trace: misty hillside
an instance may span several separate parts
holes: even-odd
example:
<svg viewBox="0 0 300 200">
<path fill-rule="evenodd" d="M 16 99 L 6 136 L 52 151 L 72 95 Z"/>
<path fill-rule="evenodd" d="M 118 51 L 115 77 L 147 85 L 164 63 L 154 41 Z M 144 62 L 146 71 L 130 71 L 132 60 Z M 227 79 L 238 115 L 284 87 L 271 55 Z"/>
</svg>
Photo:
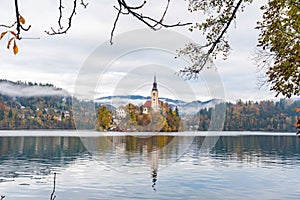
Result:
<svg viewBox="0 0 300 200">
<path fill-rule="evenodd" d="M 44 96 L 68 96 L 68 93 L 60 88 L 55 87 L 53 84 L 45 83 L 47 84 L 29 82 L 25 82 L 19 81 L 15 82 L 7 80 L 0 79 L 0 94 L 12 97 L 23 97 Z"/>
<path fill-rule="evenodd" d="M 68 96 L 67 92 L 50 84 L 45 84 L 19 81 L 15 82 L 4 80 L 0 80 L 0 129 L 74 129 L 75 127 L 72 115 L 72 98 Z"/>
<path fill-rule="evenodd" d="M 214 99 L 207 101 L 201 102 L 203 101 L 198 100 L 198 101 L 187 102 L 180 100 L 176 100 L 168 98 L 160 97 L 159 100 L 164 101 L 162 102 L 166 103 L 173 109 L 176 107 L 178 107 L 180 114 L 184 115 L 187 114 L 196 114 L 201 109 L 214 107 L 217 103 L 218 104 L 222 102 L 222 100 Z M 110 107 L 116 108 L 123 105 L 127 105 L 129 103 L 140 106 L 144 104 L 147 100 L 150 100 L 150 96 L 144 97 L 146 96 L 134 95 L 126 95 L 122 96 L 110 96 L 98 98 L 94 101 L 98 104 L 101 105 L 106 105 Z"/>
</svg>

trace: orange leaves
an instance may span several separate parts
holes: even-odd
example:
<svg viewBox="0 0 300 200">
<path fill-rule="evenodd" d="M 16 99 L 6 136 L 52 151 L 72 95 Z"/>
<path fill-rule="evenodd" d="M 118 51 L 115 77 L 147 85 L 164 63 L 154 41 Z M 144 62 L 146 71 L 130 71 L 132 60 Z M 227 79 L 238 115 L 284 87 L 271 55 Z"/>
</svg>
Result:
<svg viewBox="0 0 300 200">
<path fill-rule="evenodd" d="M 297 117 L 297 123 L 296 121 L 295 125 L 299 130 L 300 128 L 300 116 Z M 300 112 L 300 108 L 294 108 L 295 113 L 296 112 Z M 298 132 L 299 134 L 300 132 L 300 131 Z"/>
<path fill-rule="evenodd" d="M 12 50 L 15 55 L 18 53 L 19 49 L 17 45 L 17 40 L 21 40 L 20 33 L 21 30 L 26 31 L 28 31 L 29 30 L 31 26 L 27 27 L 29 28 L 24 28 L 23 26 L 25 23 L 26 22 L 24 17 L 22 16 L 17 12 L 18 16 L 19 16 L 17 20 L 13 25 L 9 26 L 4 26 L 7 28 L 11 28 L 15 26 L 16 24 L 16 32 L 11 30 L 5 31 L 1 33 L 0 34 L 0 40 L 6 35 L 9 33 L 7 45 L 7 49 L 11 49 L 11 45 L 12 46 Z M 13 46 L 12 44 L 13 41 Z"/>
<path fill-rule="evenodd" d="M 10 45 L 12 41 L 14 38 L 10 38 L 9 42 L 8 40 L 7 49 L 11 48 L 10 47 Z"/>
<path fill-rule="evenodd" d="M 13 47 L 13 51 L 15 55 L 18 53 L 18 47 L 16 43 L 16 39 L 18 39 L 18 38 L 17 34 L 13 31 L 4 31 L 6 32 L 2 32 L 0 36 L 0 40 L 8 33 L 10 33 L 12 36 L 9 40 L 7 44 L 7 49 L 11 49 L 10 48 L 12 41 L 14 42 Z"/>
<path fill-rule="evenodd" d="M 16 37 L 12 37 L 12 39 L 11 37 L 7 45 L 7 49 L 11 49 L 10 48 L 12 41 L 14 42 L 13 47 L 13 51 L 15 55 L 18 53 L 18 47 L 16 43 Z"/>
<path fill-rule="evenodd" d="M 294 108 L 295 113 L 296 112 L 300 112 L 300 108 Z"/>
<path fill-rule="evenodd" d="M 21 24 L 25 24 L 25 19 L 20 15 L 19 19 Z"/>
<path fill-rule="evenodd" d="M 18 46 L 16 44 L 16 40 L 14 40 L 14 42 L 13 51 L 15 55 L 18 53 Z"/>
<path fill-rule="evenodd" d="M 4 31 L 6 32 L 2 32 L 0 36 L 0 40 L 3 38 L 8 31 Z"/>
</svg>

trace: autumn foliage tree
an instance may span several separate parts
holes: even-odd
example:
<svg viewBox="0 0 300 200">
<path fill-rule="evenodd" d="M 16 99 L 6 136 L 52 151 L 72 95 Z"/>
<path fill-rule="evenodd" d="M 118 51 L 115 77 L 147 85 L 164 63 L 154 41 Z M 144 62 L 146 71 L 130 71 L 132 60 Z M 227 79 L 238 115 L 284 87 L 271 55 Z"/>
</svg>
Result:
<svg viewBox="0 0 300 200">
<path fill-rule="evenodd" d="M 226 103 L 226 113 L 223 131 L 263 131 L 286 132 L 294 132 L 295 128 L 294 123 L 297 127 L 297 119 L 298 119 L 295 107 L 299 107 L 300 101 L 291 102 L 283 99 L 278 102 L 268 101 L 253 102 L 251 101 L 244 102 L 242 101 L 238 101 L 235 103 Z M 199 130 L 207 130 L 211 122 L 211 117 L 212 109 L 201 109 L 198 115 L 199 115 Z"/>
<path fill-rule="evenodd" d="M 96 127 L 99 127 L 99 130 L 102 131 L 109 129 L 112 121 L 112 115 L 108 109 L 104 106 L 100 106 L 97 111 L 97 121 L 98 123 Z"/>
<path fill-rule="evenodd" d="M 297 119 L 297 121 L 295 125 L 296 126 L 298 130 L 297 134 L 298 134 L 299 137 L 300 135 L 299 136 L 300 132 L 300 116 L 298 116 Z M 295 110 L 294 108 L 295 112 L 300 112 L 300 108 L 295 108 Z"/>
<path fill-rule="evenodd" d="M 267 5 L 262 6 L 261 9 L 264 11 L 263 16 L 263 21 L 258 23 L 257 27 L 261 32 L 259 36 L 259 41 L 258 45 L 260 49 L 258 57 L 260 58 L 260 65 L 266 68 L 268 79 L 267 81 L 271 84 L 271 90 L 274 90 L 277 94 L 282 94 L 285 96 L 290 97 L 293 95 L 300 95 L 300 28 L 300 22 L 299 18 L 300 12 L 300 1 L 292 0 L 269 0 Z"/>
</svg>

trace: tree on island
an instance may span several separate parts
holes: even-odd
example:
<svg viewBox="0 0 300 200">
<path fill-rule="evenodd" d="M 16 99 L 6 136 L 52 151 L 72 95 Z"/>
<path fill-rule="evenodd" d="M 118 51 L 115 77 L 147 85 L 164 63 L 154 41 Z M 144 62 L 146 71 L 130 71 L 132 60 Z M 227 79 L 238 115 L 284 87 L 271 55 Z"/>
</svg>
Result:
<svg viewBox="0 0 300 200">
<path fill-rule="evenodd" d="M 104 106 L 100 106 L 97 111 L 97 122 L 99 123 L 96 123 L 96 129 L 101 131 L 108 130 L 110 128 L 112 120 L 112 115 L 108 109 Z"/>
<path fill-rule="evenodd" d="M 129 131 L 164 132 L 175 132 L 179 131 L 182 124 L 181 118 L 180 118 L 177 106 L 173 111 L 167 103 L 160 105 L 159 111 L 154 111 L 150 109 L 149 113 L 146 114 L 142 112 L 144 106 L 137 106 L 130 103 L 125 106 L 127 115 L 120 120 L 115 112 L 113 120 L 111 117 L 113 116 L 109 110 L 104 106 L 100 106 L 98 109 L 98 118 L 97 116 L 98 122 L 97 127 L 99 126 L 103 128 L 96 128 L 97 130 L 104 131 L 109 129 L 117 131 Z"/>
<path fill-rule="evenodd" d="M 299 117 L 298 115 L 297 120 L 296 124 L 295 124 L 298 130 L 297 134 L 299 138 L 300 136 L 300 115 Z M 295 112 L 300 112 L 300 108 L 295 108 L 295 110 L 294 108 Z"/>
<path fill-rule="evenodd" d="M 187 12 L 201 12 L 205 15 L 204 20 L 194 23 L 186 23 L 176 22 L 172 24 L 165 23 L 171 0 L 166 0 L 165 8 L 160 17 L 157 19 L 147 15 L 147 13 L 142 13 L 142 9 L 148 6 L 148 1 L 143 1 L 138 5 L 131 5 L 125 0 L 116 0 L 116 5 L 112 11 L 115 9 L 117 13 L 111 32 L 111 43 L 119 19 L 121 15 L 129 15 L 154 30 L 158 30 L 162 28 L 169 28 L 181 26 L 187 26 L 191 32 L 198 30 L 206 36 L 206 43 L 202 44 L 188 44 L 177 52 L 179 56 L 186 55 L 191 59 L 192 65 L 180 70 L 180 74 L 188 79 L 197 78 L 202 70 L 210 60 L 222 54 L 225 60 L 229 54 L 230 46 L 227 35 L 228 29 L 234 23 L 238 12 L 243 12 L 254 0 L 189 0 Z M 263 13 L 263 20 L 257 23 L 256 29 L 260 30 L 258 41 L 257 65 L 266 69 L 266 83 L 271 84 L 271 90 L 275 91 L 277 95 L 281 94 L 287 97 L 294 95 L 300 95 L 300 88 L 299 84 L 300 80 L 299 72 L 300 64 L 300 48 L 299 44 L 300 36 L 300 23 L 299 18 L 300 6 L 300 2 L 296 0 L 268 0 L 267 4 L 260 6 Z M 0 28 L 7 29 L 0 34 L 0 39 L 9 33 L 10 37 L 7 46 L 9 49 L 13 44 L 13 52 L 18 54 L 18 49 L 16 41 L 22 39 L 22 31 L 29 31 L 31 26 L 25 26 L 25 16 L 21 15 L 21 9 L 19 9 L 18 0 L 15 0 L 15 13 L 16 19 L 10 24 L 0 24 Z M 74 17 L 79 6 L 86 9 L 89 3 L 82 0 L 73 0 L 73 5 L 72 12 L 67 16 L 65 16 L 64 8 L 64 1 L 60 0 L 58 7 L 59 16 L 57 29 L 52 27 L 44 32 L 50 35 L 54 35 L 65 34 L 71 28 Z M 63 26 L 63 19 L 67 18 L 67 23 Z"/>
</svg>

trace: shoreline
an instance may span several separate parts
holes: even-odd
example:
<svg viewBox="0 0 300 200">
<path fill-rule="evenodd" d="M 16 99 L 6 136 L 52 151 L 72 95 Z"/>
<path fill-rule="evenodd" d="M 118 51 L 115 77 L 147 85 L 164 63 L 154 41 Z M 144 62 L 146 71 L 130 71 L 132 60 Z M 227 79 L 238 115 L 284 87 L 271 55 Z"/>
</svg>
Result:
<svg viewBox="0 0 300 200">
<path fill-rule="evenodd" d="M 142 137 L 149 136 L 147 137 L 158 136 L 208 136 L 212 136 L 216 137 L 221 136 L 256 136 L 254 135 L 261 136 L 297 136 L 296 132 L 274 132 L 252 131 L 196 131 L 174 132 L 102 132 L 90 130 L 60 129 L 41 129 L 37 130 L 0 130 L 0 137 L 17 137 L 21 136 L 28 137 L 32 136 L 41 137 L 60 137 L 58 136 L 65 137 L 92 137 L 123 136 L 129 136 Z"/>
</svg>

